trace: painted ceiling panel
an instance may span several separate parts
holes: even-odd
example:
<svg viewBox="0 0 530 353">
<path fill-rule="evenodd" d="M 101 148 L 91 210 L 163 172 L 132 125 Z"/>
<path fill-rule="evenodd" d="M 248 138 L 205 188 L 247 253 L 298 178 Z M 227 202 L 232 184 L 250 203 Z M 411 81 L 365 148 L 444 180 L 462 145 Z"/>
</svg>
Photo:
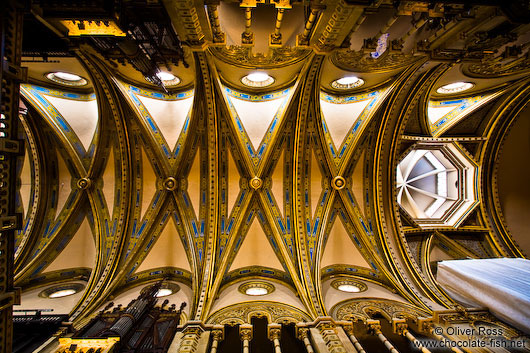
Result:
<svg viewBox="0 0 530 353">
<path fill-rule="evenodd" d="M 450 255 L 438 245 L 434 245 L 436 246 L 433 246 L 430 254 L 430 261 L 436 261 L 451 260 L 455 260 L 453 259 L 455 258 Z"/>
<path fill-rule="evenodd" d="M 280 107 L 283 102 L 288 98 L 287 94 L 274 99 L 263 101 L 253 101 L 241 99 L 232 96 L 228 96 L 245 128 L 249 138 L 252 143 L 254 150 L 258 149 L 264 136 Z"/>
<path fill-rule="evenodd" d="M 370 102 L 370 99 L 367 99 L 346 104 L 339 104 L 321 98 L 320 102 L 322 113 L 323 114 L 332 139 L 335 145 L 336 150 L 338 151 L 348 133 L 350 128 Z"/>
<path fill-rule="evenodd" d="M 103 192 L 105 199 L 107 203 L 107 207 L 109 211 L 109 215 L 112 217 L 113 210 L 114 206 L 115 192 L 115 170 L 114 151 L 113 147 L 109 152 L 105 169 L 103 175 Z"/>
<path fill-rule="evenodd" d="M 164 100 L 147 97 L 140 95 L 136 95 L 140 100 L 156 123 L 166 141 L 171 149 L 174 149 L 190 110 L 193 102 L 193 96 L 180 100 Z"/>
<path fill-rule="evenodd" d="M 177 230 L 171 218 L 167 223 L 149 253 L 137 269 L 136 272 L 162 267 L 175 267 L 191 271 L 187 256 L 181 241 Z"/>
<path fill-rule="evenodd" d="M 329 265 L 340 264 L 354 265 L 369 268 L 371 268 L 358 249 L 350 238 L 342 222 L 339 218 L 336 218 L 329 235 L 322 257 L 321 264 L 321 269 Z"/>
<path fill-rule="evenodd" d="M 463 119 L 471 113 L 500 95 L 503 91 L 499 91 L 492 94 L 485 94 L 461 99 L 429 101 L 427 111 L 427 115 L 431 132 L 434 136 L 438 136 Z"/>
<path fill-rule="evenodd" d="M 24 160 L 20 176 L 21 181 L 20 190 L 21 202 L 24 210 L 24 214 L 26 214 L 28 210 L 31 197 L 32 185 L 32 174 L 31 176 L 32 171 L 31 160 L 30 161 L 29 151 L 25 148 Z"/>
<path fill-rule="evenodd" d="M 64 269 L 81 267 L 88 268 L 93 268 L 96 260 L 96 251 L 94 239 L 89 223 L 86 217 L 85 217 L 73 238 L 69 242 L 66 246 L 50 265 L 46 267 L 45 271 L 47 272 Z"/>
<path fill-rule="evenodd" d="M 88 150 L 96 129 L 98 120 L 98 111 L 97 102 L 95 98 L 88 100 L 76 100 L 56 97 L 49 95 L 45 95 L 46 99 L 56 108 L 72 128 L 78 137 L 85 149 Z"/>
<path fill-rule="evenodd" d="M 228 201 L 227 206 L 228 214 L 230 214 L 234 206 L 239 194 L 240 188 L 239 184 L 240 180 L 240 175 L 234 160 L 231 152 L 228 148 L 228 195 L 227 199 Z"/>
<path fill-rule="evenodd" d="M 57 206 L 56 208 L 57 212 L 57 216 L 59 215 L 65 204 L 71 192 L 71 175 L 69 170 L 61 154 L 57 153 L 58 185 Z"/>
<path fill-rule="evenodd" d="M 285 150 L 283 150 L 279 157 L 274 170 L 271 177 L 272 181 L 272 185 L 271 190 L 273 194 L 280 212 L 283 216 L 284 210 L 284 183 L 283 185 L 284 179 L 284 158 Z"/>
<path fill-rule="evenodd" d="M 201 193 L 201 187 L 200 180 L 201 182 L 200 167 L 200 150 L 197 150 L 194 160 L 187 179 L 188 186 L 187 191 L 189 197 L 197 218 L 199 218 L 200 207 Z"/>
<path fill-rule="evenodd" d="M 311 175 L 310 179 L 311 185 L 310 184 L 311 191 L 310 189 L 311 215 L 315 215 L 315 212 L 319 204 L 319 200 L 322 193 L 322 185 L 323 177 L 320 170 L 317 159 L 313 150 L 312 149 L 311 156 Z"/>
<path fill-rule="evenodd" d="M 229 271 L 248 266 L 263 266 L 283 270 L 283 266 L 281 264 L 269 242 L 256 216 L 254 218 L 249 229 L 233 261 Z"/>
<path fill-rule="evenodd" d="M 352 180 L 352 191 L 355 197 L 355 201 L 357 202 L 359 211 L 364 215 L 365 198 L 364 177 L 365 156 L 365 152 L 363 151 L 356 164 L 353 171 Z"/>
<path fill-rule="evenodd" d="M 157 177 L 154 171 L 150 161 L 144 149 L 142 149 L 142 178 L 141 215 L 141 219 L 149 208 L 149 207 L 157 189 Z"/>
</svg>

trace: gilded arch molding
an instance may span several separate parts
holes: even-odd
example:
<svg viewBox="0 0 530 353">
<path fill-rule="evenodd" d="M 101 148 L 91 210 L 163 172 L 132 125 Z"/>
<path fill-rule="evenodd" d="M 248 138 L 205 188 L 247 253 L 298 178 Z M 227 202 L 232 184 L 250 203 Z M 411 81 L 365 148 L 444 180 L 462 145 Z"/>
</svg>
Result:
<svg viewBox="0 0 530 353">
<path fill-rule="evenodd" d="M 289 305 L 277 302 L 267 301 L 255 301 L 230 305 L 213 313 L 206 321 L 208 324 L 227 325 L 233 326 L 243 324 L 250 324 L 253 317 L 262 318 L 267 318 L 269 323 L 290 324 L 294 323 L 311 321 L 309 315 L 301 310 Z"/>
</svg>

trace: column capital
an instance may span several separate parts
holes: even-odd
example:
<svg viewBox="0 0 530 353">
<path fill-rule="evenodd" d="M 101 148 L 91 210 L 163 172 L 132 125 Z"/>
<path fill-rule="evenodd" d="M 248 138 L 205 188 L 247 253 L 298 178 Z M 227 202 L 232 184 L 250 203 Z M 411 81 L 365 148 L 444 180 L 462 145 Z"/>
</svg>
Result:
<svg viewBox="0 0 530 353">
<path fill-rule="evenodd" d="M 378 320 L 366 320 L 366 324 L 371 332 L 374 334 L 378 334 L 381 333 L 381 328 L 380 321 Z"/>
<path fill-rule="evenodd" d="M 392 326 L 393 332 L 399 335 L 404 335 L 405 332 L 408 331 L 408 326 L 405 319 L 399 319 L 395 318 L 393 319 L 392 320 Z"/>
<path fill-rule="evenodd" d="M 269 340 L 280 339 L 281 335 L 281 326 L 282 325 L 273 323 L 274 324 L 268 324 L 267 329 L 267 333 Z"/>
<path fill-rule="evenodd" d="M 212 336 L 214 340 L 220 341 L 224 340 L 224 338 L 225 330 L 224 325 L 214 325 L 211 329 Z"/>
<path fill-rule="evenodd" d="M 248 341 L 252 340 L 253 336 L 253 326 L 248 324 L 244 324 L 239 326 L 239 331 L 240 339 L 243 340 L 248 340 Z"/>
</svg>

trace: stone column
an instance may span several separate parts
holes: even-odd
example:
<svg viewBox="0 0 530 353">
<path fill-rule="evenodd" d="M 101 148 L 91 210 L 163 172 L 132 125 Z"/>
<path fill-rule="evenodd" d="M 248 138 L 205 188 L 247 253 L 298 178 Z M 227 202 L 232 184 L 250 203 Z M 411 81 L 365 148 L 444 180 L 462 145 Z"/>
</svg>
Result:
<svg viewBox="0 0 530 353">
<path fill-rule="evenodd" d="M 313 348 L 309 339 L 309 329 L 304 325 L 306 324 L 302 324 L 298 323 L 300 324 L 296 324 L 296 330 L 297 338 L 301 340 L 304 344 L 308 353 L 314 353 L 314 352 Z"/>
<path fill-rule="evenodd" d="M 432 353 L 428 349 L 419 345 L 419 341 L 412 335 L 408 329 L 408 326 L 405 319 L 394 319 L 396 318 L 392 319 L 392 325 L 394 333 L 405 337 L 416 347 L 421 347 L 420 350 L 424 353 Z"/>
<path fill-rule="evenodd" d="M 354 334 L 353 322 L 345 322 L 341 324 L 344 330 L 348 336 L 354 347 L 356 353 L 366 353 Z"/>
<path fill-rule="evenodd" d="M 273 341 L 275 353 L 281 353 L 280 341 L 281 333 L 281 325 L 279 324 L 269 324 L 267 327 L 267 331 L 269 340 Z"/>
<path fill-rule="evenodd" d="M 370 332 L 378 337 L 380 340 L 391 353 L 399 353 L 396 348 L 392 345 L 390 341 L 385 337 L 381 331 L 381 327 L 380 322 L 379 320 L 367 320 L 367 322 L 366 322 Z"/>
<path fill-rule="evenodd" d="M 239 330 L 240 338 L 243 342 L 243 353 L 248 353 L 250 352 L 249 347 L 249 343 L 251 339 L 252 341 L 253 335 L 253 326 L 249 324 L 244 324 L 239 326 Z"/>
<path fill-rule="evenodd" d="M 212 343 L 210 353 L 215 353 L 217 352 L 218 342 L 223 340 L 224 338 L 224 326 L 222 325 L 214 325 L 212 328 L 211 332 L 212 338 Z"/>
</svg>

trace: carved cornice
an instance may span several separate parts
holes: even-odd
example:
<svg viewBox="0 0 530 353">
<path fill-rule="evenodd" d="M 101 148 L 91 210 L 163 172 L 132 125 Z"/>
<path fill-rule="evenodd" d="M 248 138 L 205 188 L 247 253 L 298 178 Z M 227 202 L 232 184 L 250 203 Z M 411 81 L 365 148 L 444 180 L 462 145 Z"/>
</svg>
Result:
<svg viewBox="0 0 530 353">
<path fill-rule="evenodd" d="M 418 316 L 426 317 L 431 315 L 431 313 L 414 305 L 393 300 L 388 299 L 368 298 L 356 298 L 344 301 L 337 304 L 330 310 L 330 312 L 336 320 L 343 321 L 355 321 L 360 320 L 365 322 L 371 318 L 373 314 L 378 313 L 382 315 L 389 320 L 396 318 L 409 318 L 415 321 Z"/>
<path fill-rule="evenodd" d="M 219 310 L 210 316 L 206 323 L 213 324 L 217 324 L 234 326 L 240 324 L 251 324 L 251 317 L 266 317 L 269 323 L 281 323 L 285 324 L 309 321 L 310 317 L 301 310 L 286 304 L 276 302 L 260 301 L 255 302 L 250 302 L 232 305 Z"/>
<path fill-rule="evenodd" d="M 210 47 L 209 50 L 213 56 L 220 60 L 236 67 L 252 69 L 258 67 L 264 69 L 269 69 L 287 66 L 298 63 L 308 58 L 312 51 L 307 49 L 288 47 L 271 48 L 268 54 L 256 53 L 252 53 L 252 47 L 244 46 L 236 46 L 232 45 L 227 47 Z"/>
<path fill-rule="evenodd" d="M 417 56 L 410 54 L 406 54 L 398 52 L 387 52 L 377 59 L 370 56 L 370 53 L 366 53 L 363 51 L 356 51 L 348 49 L 335 50 L 330 58 L 332 63 L 344 70 L 355 72 L 371 72 L 382 73 L 392 71 L 409 66 L 422 58 L 422 56 Z"/>
</svg>

